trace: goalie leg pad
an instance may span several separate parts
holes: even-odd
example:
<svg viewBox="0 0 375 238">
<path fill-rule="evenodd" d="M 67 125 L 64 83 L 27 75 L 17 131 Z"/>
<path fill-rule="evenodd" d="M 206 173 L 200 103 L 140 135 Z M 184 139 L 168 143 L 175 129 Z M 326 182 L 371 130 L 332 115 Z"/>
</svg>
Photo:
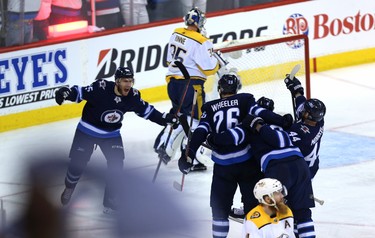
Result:
<svg viewBox="0 0 375 238">
<path fill-rule="evenodd" d="M 200 146 L 196 153 L 196 159 L 199 163 L 206 164 L 211 162 L 211 154 L 213 152 L 209 149 L 203 146 Z"/>
<path fill-rule="evenodd" d="M 185 134 L 181 125 L 179 125 L 172 133 L 170 137 L 170 139 L 167 146 L 166 147 L 166 152 L 169 157 L 170 155 L 170 158 L 173 158 L 177 150 L 179 149 Z"/>
</svg>

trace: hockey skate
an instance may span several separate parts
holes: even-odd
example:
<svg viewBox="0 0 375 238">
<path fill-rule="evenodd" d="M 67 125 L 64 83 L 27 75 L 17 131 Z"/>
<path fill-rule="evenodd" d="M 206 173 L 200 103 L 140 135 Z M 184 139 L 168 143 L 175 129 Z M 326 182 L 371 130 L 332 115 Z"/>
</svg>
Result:
<svg viewBox="0 0 375 238">
<path fill-rule="evenodd" d="M 167 165 L 170 160 L 171 160 L 171 158 L 166 152 L 164 145 L 160 146 L 159 148 L 155 149 L 155 151 L 158 155 L 159 159 L 161 159 L 164 164 Z"/>
<path fill-rule="evenodd" d="M 67 205 L 69 202 L 72 196 L 74 189 L 75 188 L 68 188 L 66 187 L 61 195 L 61 201 L 62 205 Z"/>
<path fill-rule="evenodd" d="M 199 163 L 192 166 L 190 170 L 190 172 L 203 171 L 207 170 L 207 168 L 204 164 L 199 162 Z"/>
<path fill-rule="evenodd" d="M 239 208 L 232 208 L 229 214 L 229 219 L 230 219 L 237 222 L 242 223 L 244 222 L 245 215 L 243 207 Z"/>
</svg>

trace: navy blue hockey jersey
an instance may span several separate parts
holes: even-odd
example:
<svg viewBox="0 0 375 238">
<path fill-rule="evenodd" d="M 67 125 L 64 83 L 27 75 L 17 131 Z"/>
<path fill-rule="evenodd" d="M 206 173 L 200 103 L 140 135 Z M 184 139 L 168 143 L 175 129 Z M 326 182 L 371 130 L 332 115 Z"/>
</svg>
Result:
<svg viewBox="0 0 375 238">
<path fill-rule="evenodd" d="M 136 89 L 132 88 L 127 96 L 119 96 L 114 93 L 115 82 L 104 80 L 97 80 L 88 86 L 82 87 L 75 85 L 71 88 L 72 91 L 67 99 L 78 103 L 86 99 L 86 103 L 83 109 L 81 121 L 79 122 L 78 129 L 92 136 L 104 138 L 118 136 L 120 132 L 124 115 L 127 112 L 134 112 L 139 116 L 145 119 L 149 119 L 161 125 L 166 125 L 161 113 L 148 103 L 142 100 L 140 92 Z"/>
<path fill-rule="evenodd" d="M 202 107 L 202 115 L 198 126 L 193 133 L 190 145 L 189 156 L 194 158 L 197 150 L 201 144 L 205 141 L 208 134 L 212 133 L 217 134 L 228 130 L 235 127 L 249 114 L 261 116 L 267 121 L 280 125 L 283 123 L 283 118 L 279 115 L 274 113 L 259 106 L 256 102 L 252 94 L 245 93 L 241 93 L 232 96 L 207 102 Z M 233 139 L 235 143 L 213 149 L 211 159 L 216 163 L 223 165 L 238 163 L 248 160 L 251 157 L 250 146 L 244 139 L 234 135 Z"/>
<path fill-rule="evenodd" d="M 290 127 L 289 131 L 289 135 L 294 145 L 296 145 L 301 151 L 310 169 L 312 179 L 315 176 L 319 167 L 319 152 L 321 140 L 324 130 L 324 119 L 318 122 L 316 126 L 313 126 L 303 123 L 299 118 L 301 118 L 301 113 L 303 105 L 306 100 L 306 98 L 302 96 L 296 98 L 297 115 L 299 120 Z"/>
</svg>

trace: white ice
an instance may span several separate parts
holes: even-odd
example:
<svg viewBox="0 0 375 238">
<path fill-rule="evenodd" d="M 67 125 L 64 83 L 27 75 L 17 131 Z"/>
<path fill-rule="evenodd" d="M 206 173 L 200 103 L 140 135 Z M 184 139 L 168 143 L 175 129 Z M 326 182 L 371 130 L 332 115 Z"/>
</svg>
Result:
<svg viewBox="0 0 375 238">
<path fill-rule="evenodd" d="M 330 238 L 334 237 L 347 238 L 357 237 L 366 238 L 374 237 L 375 231 L 375 185 L 375 76 L 375 63 L 367 64 L 311 74 L 312 96 L 320 99 L 325 102 L 327 108 L 325 133 L 321 144 L 321 167 L 313 182 L 315 197 L 324 200 L 324 205 L 317 204 L 313 211 L 316 232 L 318 238 Z M 29 193 L 30 181 L 25 180 L 29 166 L 35 156 L 28 156 L 49 151 L 57 151 L 64 154 L 67 159 L 78 118 L 1 133 L 0 152 L 0 195 L 4 217 L 6 217 L 6 225 L 12 224 L 26 205 L 26 197 Z M 212 162 L 207 161 L 208 171 L 193 173 L 186 175 L 184 190 L 180 192 L 172 188 L 173 181 L 180 182 L 181 176 L 177 166 L 177 160 L 173 160 L 166 166 L 162 164 L 155 184 L 170 192 L 170 198 L 180 202 L 183 209 L 187 209 L 194 215 L 188 219 L 193 227 L 190 234 L 174 234 L 170 237 L 211 237 L 211 213 L 209 205 L 209 196 L 212 172 Z M 125 117 L 122 132 L 126 155 L 125 164 L 126 170 L 141 170 L 145 179 L 151 181 L 158 161 L 157 157 L 152 148 L 154 140 L 162 127 L 138 117 L 130 112 Z M 70 208 L 69 216 L 70 222 L 70 234 L 74 237 L 109 237 L 109 231 L 114 221 L 102 214 L 102 194 L 104 190 L 100 187 L 82 189 L 89 181 L 83 178 L 77 187 L 74 201 Z M 65 167 L 61 173 L 56 174 L 57 180 L 50 189 L 52 202 L 58 206 L 64 179 Z M 88 167 L 106 167 L 100 150 L 96 150 Z M 242 225 L 231 220 L 229 238 L 240 237 Z M 170 105 L 168 101 L 154 104 L 159 111 L 168 111 Z M 146 217 L 151 210 L 144 211 L 142 204 L 135 204 L 141 213 Z M 240 206 L 240 197 L 236 194 L 233 206 Z M 162 213 L 159 219 L 163 219 Z M 121 237 L 133 237 L 124 235 Z"/>
</svg>

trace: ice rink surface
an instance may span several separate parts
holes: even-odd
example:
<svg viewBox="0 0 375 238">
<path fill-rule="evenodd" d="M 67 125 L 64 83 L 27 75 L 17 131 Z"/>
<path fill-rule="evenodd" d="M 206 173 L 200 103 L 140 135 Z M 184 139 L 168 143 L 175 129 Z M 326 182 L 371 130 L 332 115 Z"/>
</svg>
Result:
<svg viewBox="0 0 375 238">
<path fill-rule="evenodd" d="M 325 201 L 323 206 L 317 204 L 313 210 L 313 216 L 317 237 L 322 238 L 369 238 L 375 235 L 375 207 L 374 203 L 375 191 L 374 187 L 375 175 L 375 63 L 368 64 L 311 74 L 312 97 L 321 99 L 327 107 L 325 133 L 322 140 L 320 156 L 321 167 L 313 182 L 315 196 Z M 102 205 L 103 187 L 90 176 L 84 176 L 76 188 L 71 205 L 63 210 L 67 215 L 69 237 L 159 237 L 156 231 L 151 235 L 144 231 L 150 222 L 162 229 L 170 229 L 165 223 L 172 223 L 168 217 L 176 221 L 180 219 L 189 227 L 187 231 L 173 229 L 160 237 L 194 237 L 198 238 L 211 237 L 211 213 L 209 205 L 209 197 L 213 163 L 207 161 L 208 171 L 187 174 L 183 192 L 176 191 L 172 185 L 174 181 L 180 182 L 181 176 L 177 166 L 177 160 L 173 160 L 166 166 L 162 164 L 155 184 L 151 183 L 158 160 L 152 148 L 155 138 L 162 127 L 129 113 L 125 117 L 122 130 L 126 156 L 125 161 L 125 171 L 138 173 L 133 182 L 136 186 L 140 177 L 139 188 L 145 192 L 137 199 L 126 201 L 133 210 L 121 218 L 123 222 L 134 228 L 130 233 L 125 230 L 119 235 L 113 235 L 112 230 L 118 224 L 115 219 L 102 214 Z M 30 166 L 48 155 L 48 164 L 58 157 L 66 162 L 76 126 L 79 118 L 1 133 L 0 152 L 0 193 L 2 213 L 1 228 L 12 226 L 27 205 L 31 181 L 27 176 Z M 64 162 L 59 169 L 51 168 L 48 173 L 43 170 L 39 175 L 49 181 L 47 191 L 51 202 L 58 207 L 63 185 L 66 167 Z M 94 152 L 88 167 L 88 172 L 94 168 L 105 168 L 105 162 L 99 149 Z M 241 237 L 241 224 L 230 221 L 230 238 Z M 169 102 L 153 104 L 161 111 L 169 111 Z M 240 199 L 237 193 L 233 206 L 240 206 Z M 165 196 L 157 196 L 157 190 Z M 123 186 L 126 193 L 129 186 Z"/>
</svg>

